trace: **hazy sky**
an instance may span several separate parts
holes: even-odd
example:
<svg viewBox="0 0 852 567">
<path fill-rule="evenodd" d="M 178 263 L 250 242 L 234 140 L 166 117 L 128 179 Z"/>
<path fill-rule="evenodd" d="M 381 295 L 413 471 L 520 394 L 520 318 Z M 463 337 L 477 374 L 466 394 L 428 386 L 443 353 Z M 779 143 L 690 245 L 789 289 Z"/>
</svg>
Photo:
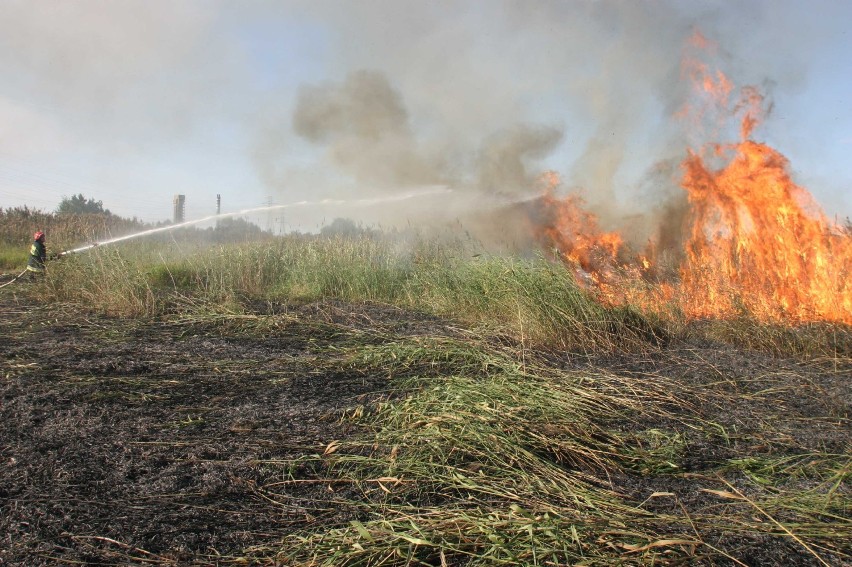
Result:
<svg viewBox="0 0 852 567">
<path fill-rule="evenodd" d="M 444 184 L 487 200 L 530 191 L 536 174 L 545 168 L 560 171 L 567 186 L 582 187 L 590 202 L 623 210 L 654 207 L 659 196 L 676 191 L 677 169 L 660 165 L 678 163 L 700 136 L 675 117 L 690 92 L 680 69 L 686 41 L 698 28 L 715 45 L 714 62 L 737 86 L 756 85 L 765 92 L 773 110 L 753 135 L 788 156 L 796 182 L 808 188 L 830 216 L 852 216 L 852 7 L 852 2 L 822 1 L 414 1 L 82 0 L 0 0 L 0 207 L 26 205 L 52 211 L 63 197 L 79 193 L 100 200 L 115 213 L 151 221 L 171 218 L 172 195 L 186 194 L 188 219 L 215 213 L 215 195 L 222 194 L 223 211 L 308 199 L 364 197 Z M 315 210 L 292 214 L 287 225 L 297 228 L 340 213 Z"/>
</svg>

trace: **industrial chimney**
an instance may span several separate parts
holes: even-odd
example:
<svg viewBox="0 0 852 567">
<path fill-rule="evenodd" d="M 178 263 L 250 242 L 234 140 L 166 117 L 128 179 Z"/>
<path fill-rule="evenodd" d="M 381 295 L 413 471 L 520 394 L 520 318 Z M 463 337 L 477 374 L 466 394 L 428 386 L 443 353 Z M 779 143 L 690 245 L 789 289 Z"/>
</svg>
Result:
<svg viewBox="0 0 852 567">
<path fill-rule="evenodd" d="M 173 205 L 174 203 L 173 223 L 178 224 L 184 222 L 185 216 L 185 195 L 179 194 L 174 196 Z"/>
</svg>

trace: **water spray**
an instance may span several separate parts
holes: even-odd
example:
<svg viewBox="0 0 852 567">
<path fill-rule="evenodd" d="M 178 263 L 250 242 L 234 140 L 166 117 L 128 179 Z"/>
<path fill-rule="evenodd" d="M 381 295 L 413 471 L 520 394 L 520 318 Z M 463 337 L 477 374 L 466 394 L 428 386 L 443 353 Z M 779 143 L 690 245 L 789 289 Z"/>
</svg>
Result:
<svg viewBox="0 0 852 567">
<path fill-rule="evenodd" d="M 401 201 L 424 196 L 451 193 L 452 189 L 442 186 L 386 197 L 366 198 L 352 200 L 326 199 L 315 201 L 304 200 L 286 204 L 266 206 L 246 209 L 234 212 L 217 214 L 193 220 L 151 229 L 90 244 L 58 253 L 56 257 L 61 257 L 66 255 L 85 251 L 96 247 L 131 239 L 223 218 L 234 217 L 264 211 L 310 206 L 329 205 L 353 205 L 360 206 L 381 204 Z M 11 280 L 2 284 L 0 288 L 6 287 L 21 278 L 27 271 L 26 269 Z"/>
<path fill-rule="evenodd" d="M 353 200 L 325 199 L 317 201 L 310 201 L 304 200 L 287 204 L 266 206 L 246 209 L 234 212 L 217 214 L 193 220 L 147 230 L 98 242 L 61 252 L 59 256 L 86 251 L 97 246 L 101 246 L 127 240 L 219 219 L 272 210 L 321 205 L 371 205 L 402 201 L 422 196 L 451 193 L 453 189 L 441 187 L 426 189 L 388 197 L 366 198 Z"/>
</svg>

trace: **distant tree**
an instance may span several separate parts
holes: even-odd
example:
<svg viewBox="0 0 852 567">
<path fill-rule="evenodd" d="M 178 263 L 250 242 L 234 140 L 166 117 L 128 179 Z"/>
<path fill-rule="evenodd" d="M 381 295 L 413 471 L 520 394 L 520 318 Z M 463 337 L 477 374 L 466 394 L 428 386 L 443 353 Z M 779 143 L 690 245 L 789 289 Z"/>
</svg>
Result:
<svg viewBox="0 0 852 567">
<path fill-rule="evenodd" d="M 369 236 L 373 234 L 373 230 L 359 226 L 353 219 L 337 217 L 329 225 L 325 226 L 320 229 L 320 235 L 327 237 L 346 237 Z"/>
<path fill-rule="evenodd" d="M 243 241 L 256 240 L 270 237 L 271 233 L 264 231 L 257 225 L 241 218 L 225 218 L 218 221 L 217 226 L 212 229 L 212 237 L 213 241 L 221 243 L 228 242 L 238 242 Z"/>
<path fill-rule="evenodd" d="M 57 209 L 57 213 L 64 214 L 88 214 L 92 213 L 99 214 L 111 214 L 109 210 L 104 210 L 102 201 L 96 201 L 92 198 L 86 199 L 82 193 L 69 197 L 63 197 Z"/>
</svg>

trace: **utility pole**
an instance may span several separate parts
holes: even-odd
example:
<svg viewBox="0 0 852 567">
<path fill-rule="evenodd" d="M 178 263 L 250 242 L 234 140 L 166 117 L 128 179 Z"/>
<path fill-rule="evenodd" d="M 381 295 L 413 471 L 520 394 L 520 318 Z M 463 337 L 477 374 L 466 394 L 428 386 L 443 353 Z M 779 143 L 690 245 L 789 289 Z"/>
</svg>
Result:
<svg viewBox="0 0 852 567">
<path fill-rule="evenodd" d="M 266 216 L 266 230 L 270 232 L 274 231 L 273 226 L 273 214 L 271 210 L 268 210 Z M 267 200 L 265 204 L 269 207 L 271 207 L 274 205 L 274 201 L 272 195 L 269 195 Z"/>
<path fill-rule="evenodd" d="M 216 197 L 216 216 L 217 214 L 216 223 L 216 228 L 220 227 L 219 226 L 219 218 L 218 218 L 221 213 L 221 194 L 217 194 Z"/>
</svg>

